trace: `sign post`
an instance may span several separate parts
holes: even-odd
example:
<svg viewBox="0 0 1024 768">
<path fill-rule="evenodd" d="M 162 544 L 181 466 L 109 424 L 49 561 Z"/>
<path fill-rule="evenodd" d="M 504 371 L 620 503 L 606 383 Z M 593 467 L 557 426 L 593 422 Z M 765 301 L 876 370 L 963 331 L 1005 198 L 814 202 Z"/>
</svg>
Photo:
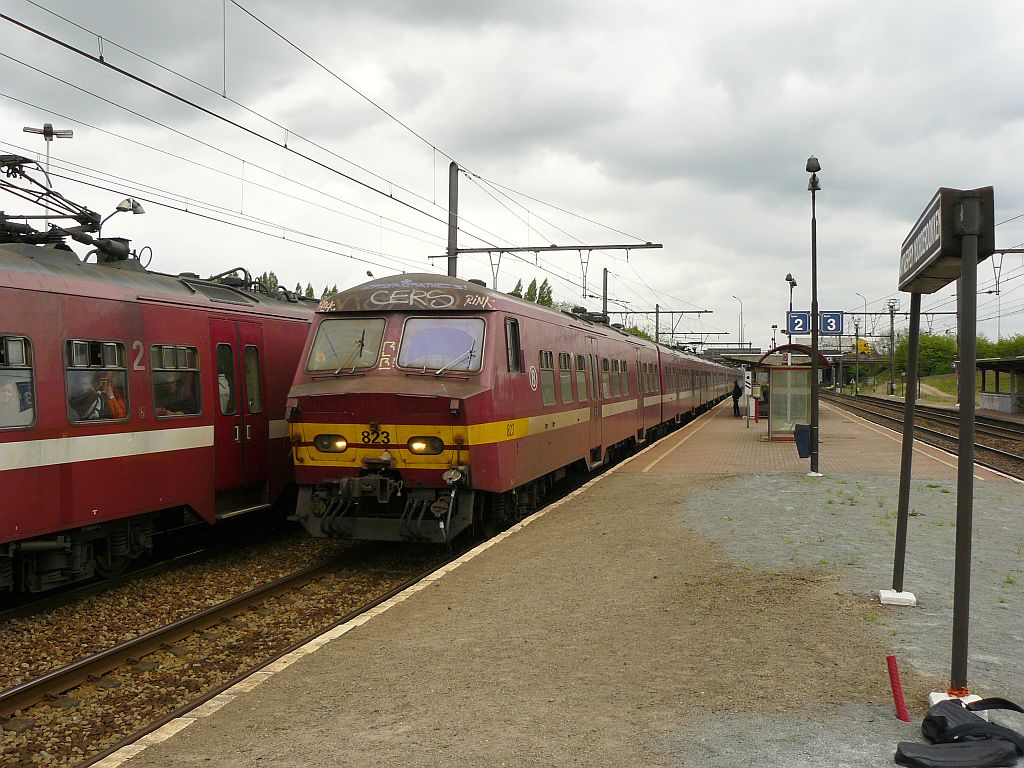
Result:
<svg viewBox="0 0 1024 768">
<path fill-rule="evenodd" d="M 915 604 L 913 594 L 903 592 L 903 576 L 909 512 L 909 486 L 911 477 L 914 410 L 916 402 L 920 299 L 921 293 L 933 293 L 958 278 L 960 364 L 958 370 L 959 424 L 956 533 L 950 695 L 964 696 L 968 695 L 967 667 L 973 502 L 973 465 L 974 461 L 977 277 L 977 264 L 994 252 L 994 207 L 992 186 L 973 190 L 939 189 L 915 224 L 901 248 L 899 290 L 911 292 L 911 315 L 896 543 L 892 590 L 882 590 L 882 601 Z"/>
</svg>

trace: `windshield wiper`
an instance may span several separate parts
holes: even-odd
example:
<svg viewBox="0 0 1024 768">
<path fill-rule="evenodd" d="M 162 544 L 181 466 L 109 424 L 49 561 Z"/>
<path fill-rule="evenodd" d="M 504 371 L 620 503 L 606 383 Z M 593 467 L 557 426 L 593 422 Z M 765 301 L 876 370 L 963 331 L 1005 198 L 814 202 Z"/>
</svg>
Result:
<svg viewBox="0 0 1024 768">
<path fill-rule="evenodd" d="M 362 357 L 365 346 L 365 335 L 366 331 L 364 328 L 358 340 L 354 340 L 354 348 L 350 354 L 333 373 L 338 376 L 351 362 L 351 368 L 350 373 L 354 373 L 356 359 Z"/>
<path fill-rule="evenodd" d="M 443 366 L 435 372 L 435 375 L 439 375 L 468 357 L 469 361 L 471 362 L 473 358 L 475 347 L 475 340 L 469 349 L 468 349 L 458 357 Z"/>
</svg>

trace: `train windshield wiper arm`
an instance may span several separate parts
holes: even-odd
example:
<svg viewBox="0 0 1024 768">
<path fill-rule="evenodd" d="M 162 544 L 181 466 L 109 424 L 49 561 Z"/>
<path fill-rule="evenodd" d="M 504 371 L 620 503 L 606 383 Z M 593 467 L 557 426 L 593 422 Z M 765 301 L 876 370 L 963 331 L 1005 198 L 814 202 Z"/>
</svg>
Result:
<svg viewBox="0 0 1024 768">
<path fill-rule="evenodd" d="M 357 357 L 362 357 L 365 346 L 365 338 L 366 330 L 363 329 L 359 338 L 354 341 L 352 350 L 349 355 L 334 372 L 334 375 L 338 375 L 351 364 L 351 368 L 350 373 L 354 372 L 355 368 L 355 362 Z"/>
<path fill-rule="evenodd" d="M 475 344 L 475 340 L 472 345 L 463 353 L 458 357 L 443 366 L 435 372 L 435 375 L 439 375 L 451 368 L 466 358 L 471 362 L 474 356 Z"/>
</svg>

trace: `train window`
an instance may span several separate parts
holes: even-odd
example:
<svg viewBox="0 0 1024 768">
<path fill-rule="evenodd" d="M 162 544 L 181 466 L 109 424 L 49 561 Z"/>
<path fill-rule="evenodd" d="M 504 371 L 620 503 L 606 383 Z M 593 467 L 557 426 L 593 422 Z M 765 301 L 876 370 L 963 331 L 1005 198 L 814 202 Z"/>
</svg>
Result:
<svg viewBox="0 0 1024 768">
<path fill-rule="evenodd" d="M 219 408 L 222 415 L 234 415 L 236 411 L 235 361 L 232 347 L 228 344 L 222 343 L 217 345 L 216 354 Z"/>
<path fill-rule="evenodd" d="M 75 423 L 94 420 L 122 420 L 128 416 L 128 398 L 126 356 L 124 343 L 113 342 L 78 340 L 67 340 L 65 354 L 68 415 L 70 420 Z"/>
<path fill-rule="evenodd" d="M 18 336 L 0 336 L 0 429 L 29 427 L 35 421 L 35 408 L 31 344 L 27 338 Z"/>
<path fill-rule="evenodd" d="M 315 339 L 311 347 L 306 369 L 311 372 L 330 371 L 338 373 L 373 367 L 377 362 L 386 321 L 382 318 L 332 318 L 323 320 L 318 327 Z"/>
<path fill-rule="evenodd" d="M 573 401 L 572 386 L 572 377 L 571 368 L 572 356 L 568 353 L 559 353 L 559 372 L 561 396 L 561 403 L 568 404 Z"/>
<path fill-rule="evenodd" d="M 580 403 L 588 402 L 586 378 L 585 359 L 584 355 L 576 355 L 576 366 L 575 371 L 577 394 L 578 399 Z"/>
<path fill-rule="evenodd" d="M 620 382 L 619 367 L 620 365 L 619 360 L 611 360 L 611 382 L 612 396 L 617 398 L 620 394 Z"/>
<path fill-rule="evenodd" d="M 511 318 L 506 318 L 505 324 L 506 330 L 507 354 L 508 368 L 509 372 L 523 372 L 522 359 L 518 320 Z"/>
<path fill-rule="evenodd" d="M 653 376 L 653 390 L 656 394 L 661 392 L 660 372 L 659 368 L 656 364 L 652 364 Z"/>
<path fill-rule="evenodd" d="M 400 367 L 419 369 L 423 372 L 430 371 L 437 374 L 448 371 L 457 372 L 475 372 L 480 370 L 485 326 L 484 320 L 479 317 L 422 317 L 407 319 L 399 350 L 398 363 Z"/>
<path fill-rule="evenodd" d="M 611 397 L 610 382 L 610 366 L 608 358 L 601 358 L 601 395 L 602 399 L 607 399 Z"/>
<path fill-rule="evenodd" d="M 621 392 L 624 397 L 629 394 L 628 381 L 628 370 L 627 361 L 620 361 Z"/>
<path fill-rule="evenodd" d="M 150 359 L 154 397 L 154 412 L 157 417 L 183 416 L 196 415 L 201 412 L 201 392 L 198 351 L 195 347 L 168 345 L 152 345 L 150 349 Z"/>
<path fill-rule="evenodd" d="M 552 351 L 541 350 L 539 354 L 540 380 L 543 403 L 545 405 L 552 405 L 556 403 L 553 355 Z"/>
<path fill-rule="evenodd" d="M 262 396 L 262 382 L 259 351 L 257 347 L 249 345 L 244 348 L 243 357 L 245 382 L 248 412 L 254 414 L 261 413 L 263 409 Z"/>
</svg>

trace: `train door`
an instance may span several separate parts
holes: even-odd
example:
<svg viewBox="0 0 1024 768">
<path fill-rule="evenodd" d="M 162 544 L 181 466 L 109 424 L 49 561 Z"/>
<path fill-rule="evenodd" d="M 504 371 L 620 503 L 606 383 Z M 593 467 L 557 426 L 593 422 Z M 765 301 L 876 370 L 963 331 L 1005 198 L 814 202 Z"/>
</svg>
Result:
<svg viewBox="0 0 1024 768">
<path fill-rule="evenodd" d="M 262 326 L 255 322 L 211 319 L 211 342 L 215 365 L 214 390 L 217 394 L 214 411 L 216 491 L 224 491 L 267 481 L 269 428 L 264 401 Z"/>
<path fill-rule="evenodd" d="M 636 433 L 638 442 L 641 443 L 645 440 L 645 413 L 646 409 L 645 398 L 643 389 L 640 385 L 640 374 L 642 366 L 641 357 L 641 351 L 638 346 L 635 351 L 635 356 L 634 369 L 637 374 L 637 410 L 636 408 L 637 418 Z"/>
<path fill-rule="evenodd" d="M 602 441 L 601 392 L 598 381 L 598 367 L 597 340 L 593 338 L 587 338 L 591 399 L 590 437 L 591 454 L 590 459 L 591 465 L 596 465 L 602 462 L 603 445 Z"/>
</svg>

